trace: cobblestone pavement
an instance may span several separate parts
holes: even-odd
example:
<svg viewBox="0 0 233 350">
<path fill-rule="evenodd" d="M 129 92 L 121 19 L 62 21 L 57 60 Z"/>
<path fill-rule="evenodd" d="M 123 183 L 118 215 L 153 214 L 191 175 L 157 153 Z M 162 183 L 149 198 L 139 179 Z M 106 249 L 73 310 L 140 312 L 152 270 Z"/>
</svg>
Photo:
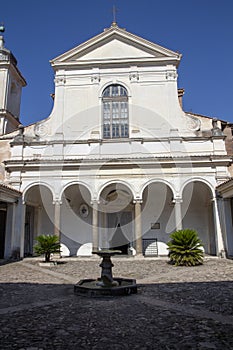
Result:
<svg viewBox="0 0 233 350">
<path fill-rule="evenodd" d="M 100 275 L 99 257 L 89 259 L 61 259 L 60 263 L 52 267 L 40 267 L 37 259 L 26 259 L 16 262 L 2 262 L 0 269 L 0 349 L 35 350 L 45 350 L 49 349 L 64 350 L 74 349 L 103 350 L 139 349 L 143 350 L 160 349 L 158 350 L 219 349 L 224 350 L 233 349 L 233 260 L 207 258 L 203 266 L 193 267 L 175 267 L 168 264 L 166 259 L 132 258 L 124 258 L 116 257 L 112 259 L 114 264 L 113 273 L 115 277 L 128 277 L 137 279 L 138 293 L 130 296 L 111 298 L 90 298 L 73 295 L 73 285 L 82 278 L 96 278 Z"/>
</svg>

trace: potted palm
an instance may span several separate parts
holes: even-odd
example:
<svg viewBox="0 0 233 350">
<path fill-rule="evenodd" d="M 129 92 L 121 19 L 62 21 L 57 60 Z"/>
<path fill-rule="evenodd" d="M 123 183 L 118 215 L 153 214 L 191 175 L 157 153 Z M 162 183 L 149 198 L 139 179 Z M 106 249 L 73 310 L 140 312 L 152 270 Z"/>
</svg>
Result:
<svg viewBox="0 0 233 350">
<path fill-rule="evenodd" d="M 44 255 L 45 259 L 44 263 L 50 263 L 51 261 L 51 254 L 58 253 L 60 253 L 60 244 L 58 236 L 54 235 L 41 235 L 36 238 L 37 243 L 34 247 L 35 253 L 39 255 Z"/>
<path fill-rule="evenodd" d="M 170 236 L 171 240 L 167 243 L 169 252 L 170 263 L 176 266 L 194 266 L 203 264 L 204 253 L 203 252 L 203 245 L 201 241 L 198 236 L 198 234 L 195 230 L 189 229 L 183 229 L 185 230 L 180 230 L 173 232 Z"/>
</svg>

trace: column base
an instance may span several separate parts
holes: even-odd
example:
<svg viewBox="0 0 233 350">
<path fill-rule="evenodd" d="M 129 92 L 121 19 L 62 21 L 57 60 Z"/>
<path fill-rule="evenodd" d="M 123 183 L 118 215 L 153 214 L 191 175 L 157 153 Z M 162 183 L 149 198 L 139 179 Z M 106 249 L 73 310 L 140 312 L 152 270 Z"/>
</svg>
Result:
<svg viewBox="0 0 233 350">
<path fill-rule="evenodd" d="M 226 251 L 225 250 L 221 250 L 218 254 L 219 259 L 220 258 L 222 258 L 226 259 L 227 257 Z"/>
<path fill-rule="evenodd" d="M 141 253 L 135 253 L 137 254 L 133 257 L 140 258 L 144 258 L 144 255 Z"/>
</svg>

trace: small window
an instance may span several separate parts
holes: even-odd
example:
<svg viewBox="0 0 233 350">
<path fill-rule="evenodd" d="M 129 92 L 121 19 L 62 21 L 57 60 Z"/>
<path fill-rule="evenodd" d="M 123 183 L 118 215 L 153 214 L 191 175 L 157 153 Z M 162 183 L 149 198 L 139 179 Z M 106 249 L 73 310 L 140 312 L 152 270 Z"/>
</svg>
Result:
<svg viewBox="0 0 233 350">
<path fill-rule="evenodd" d="M 108 86 L 104 91 L 102 99 L 103 107 L 103 138 L 129 138 L 128 117 L 128 99 L 127 90 L 123 86 L 116 84 Z"/>
</svg>

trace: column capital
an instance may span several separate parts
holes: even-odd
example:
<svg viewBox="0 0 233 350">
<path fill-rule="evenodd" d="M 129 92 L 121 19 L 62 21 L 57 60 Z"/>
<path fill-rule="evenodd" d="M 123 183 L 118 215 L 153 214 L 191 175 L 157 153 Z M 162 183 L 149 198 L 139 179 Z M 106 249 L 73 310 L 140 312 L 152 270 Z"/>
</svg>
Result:
<svg viewBox="0 0 233 350">
<path fill-rule="evenodd" d="M 96 199 L 92 199 L 90 202 L 91 205 L 99 205 L 100 204 L 100 200 Z"/>
<path fill-rule="evenodd" d="M 175 204 L 179 203 L 180 205 L 183 201 L 182 197 L 176 197 L 172 199 L 172 203 Z"/>
<path fill-rule="evenodd" d="M 143 203 L 143 199 L 139 198 L 135 198 L 134 200 L 133 198 L 133 203 L 136 204 L 142 204 Z"/>
<path fill-rule="evenodd" d="M 58 199 L 54 199 L 56 200 L 53 200 L 52 204 L 55 205 L 61 205 L 62 203 L 62 201 Z"/>
</svg>

